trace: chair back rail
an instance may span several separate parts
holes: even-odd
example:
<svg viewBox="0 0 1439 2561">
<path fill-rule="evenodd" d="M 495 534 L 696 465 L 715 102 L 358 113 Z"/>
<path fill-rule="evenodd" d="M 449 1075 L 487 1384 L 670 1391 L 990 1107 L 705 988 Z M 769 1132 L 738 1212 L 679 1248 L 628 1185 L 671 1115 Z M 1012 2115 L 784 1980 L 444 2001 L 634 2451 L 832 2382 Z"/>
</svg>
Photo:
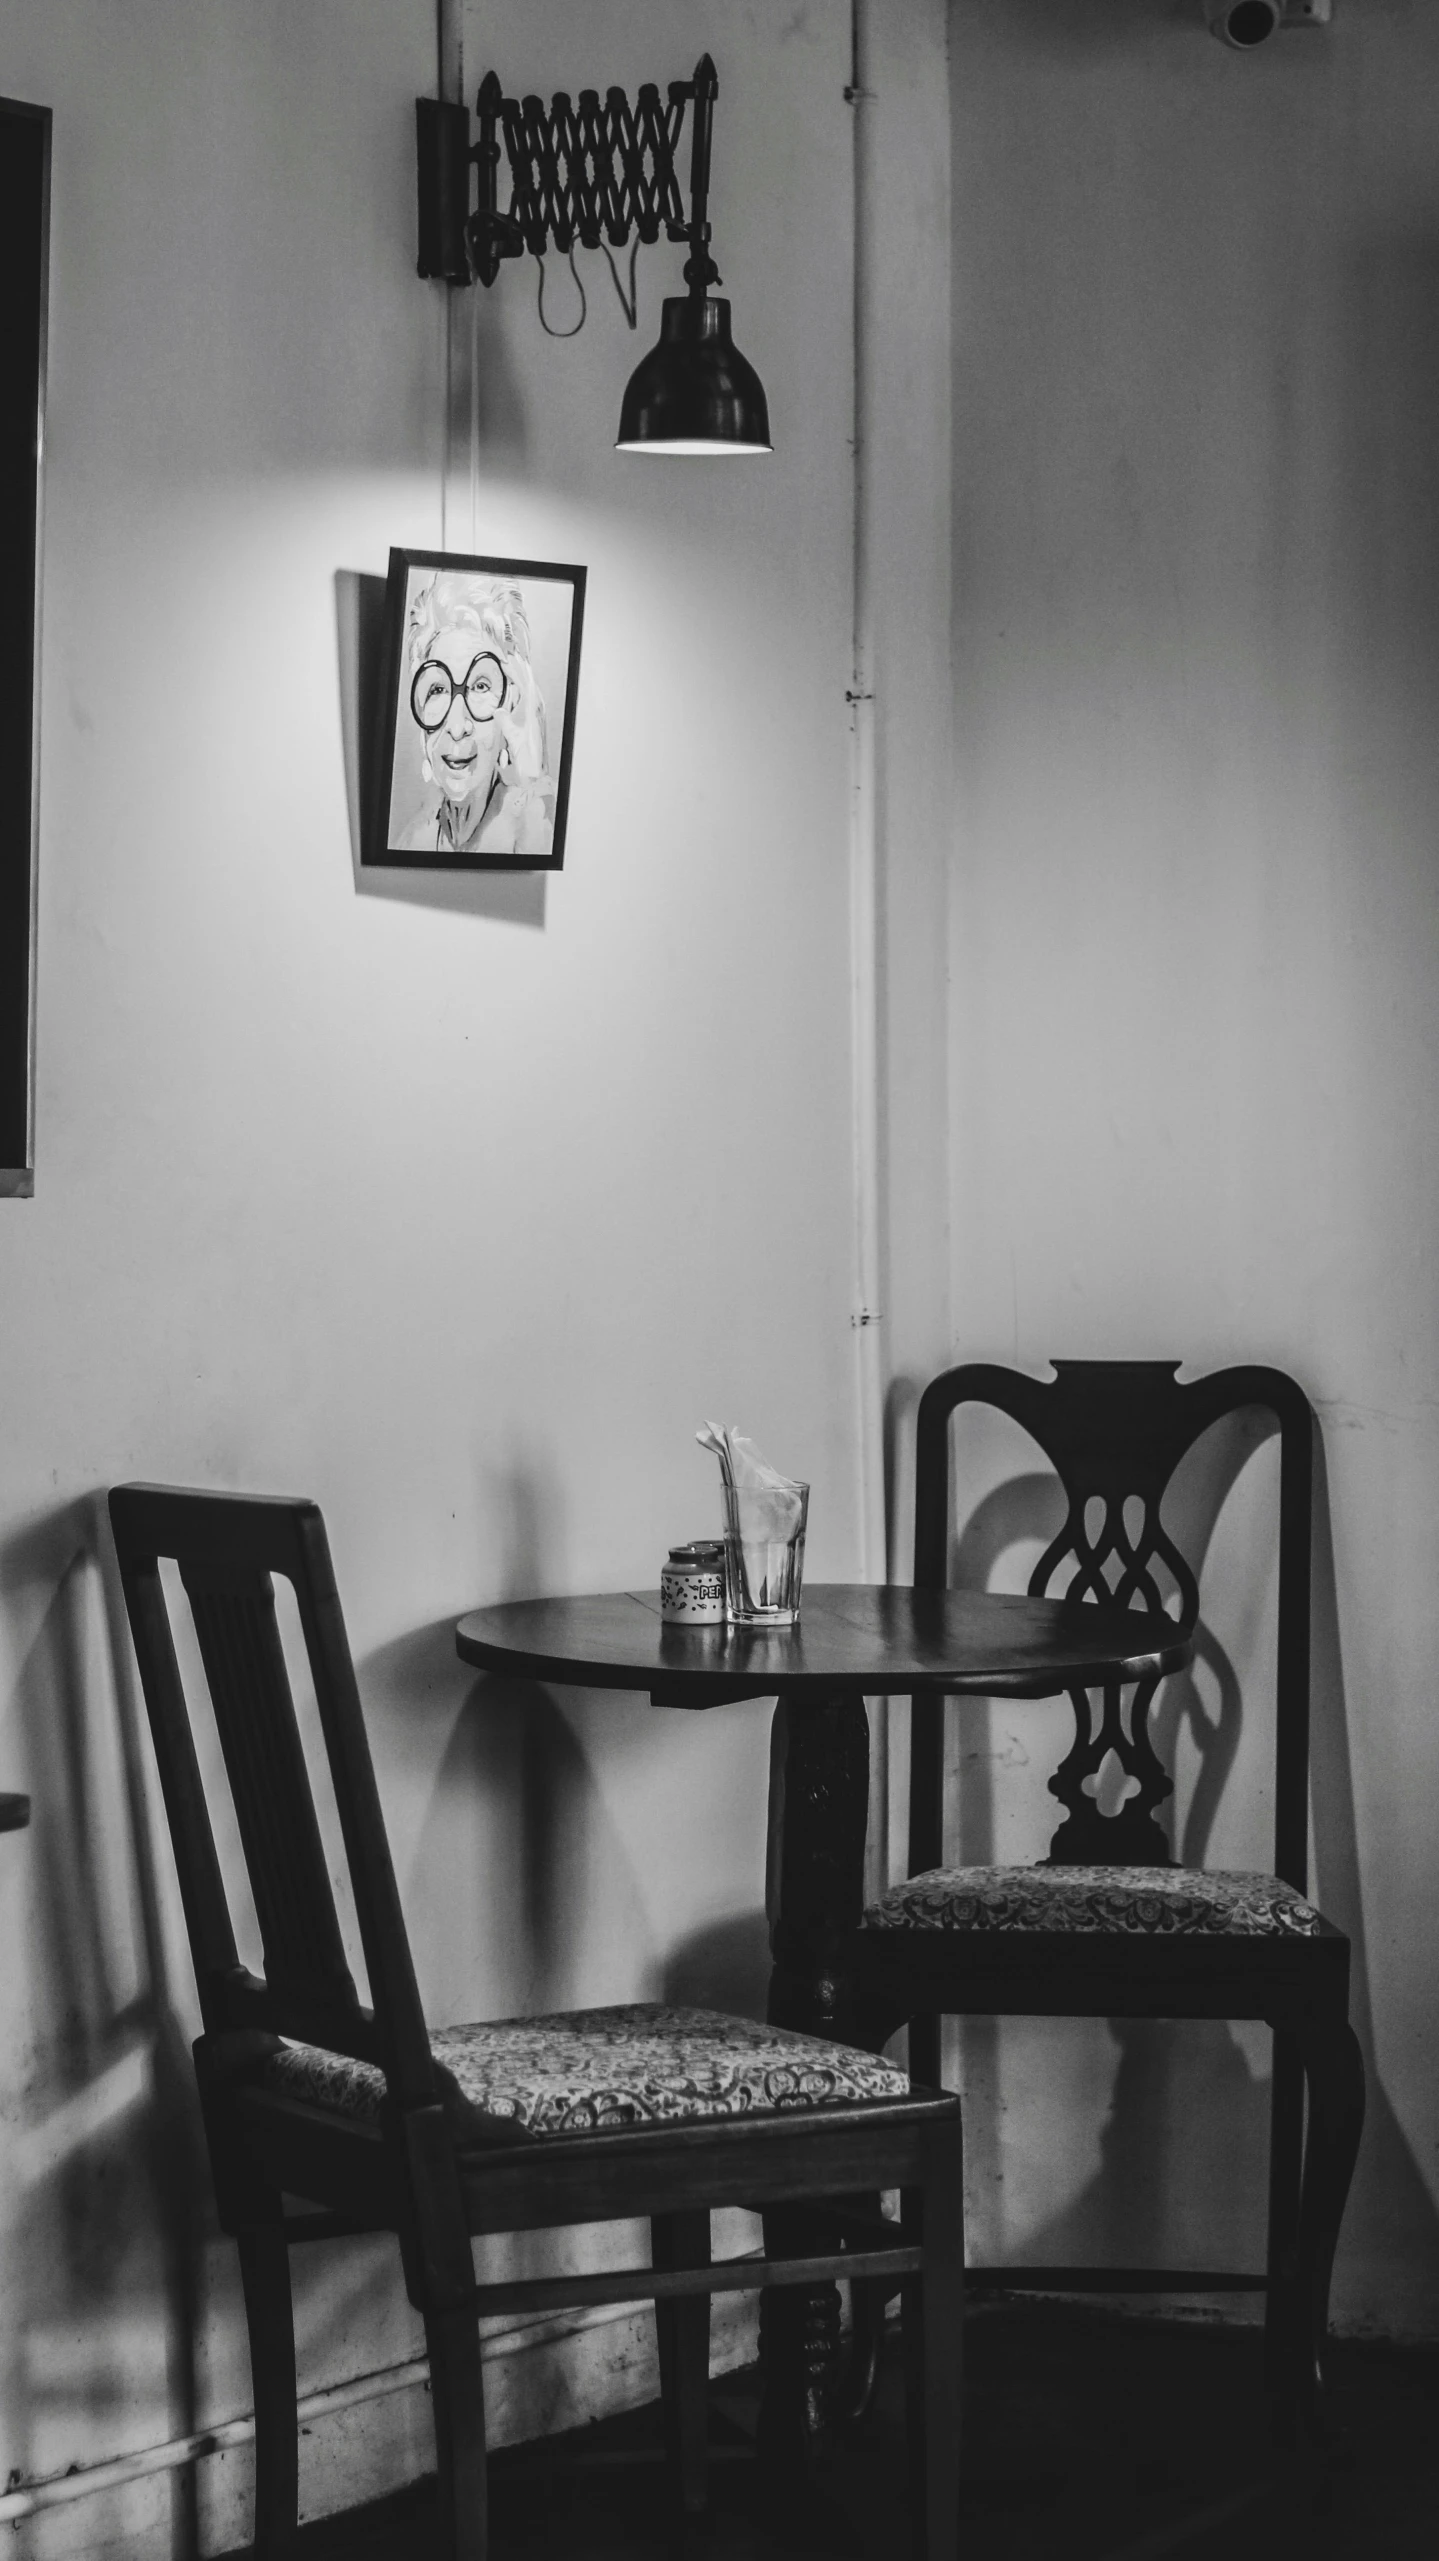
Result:
<svg viewBox="0 0 1439 2561">
<path fill-rule="evenodd" d="M 1313 1413 L 1301 1389 L 1285 1373 L 1261 1365 L 1238 1365 L 1180 1385 L 1177 1362 L 1054 1362 L 1054 1380 L 1036 1380 L 993 1363 L 962 1364 L 931 1381 L 920 1402 L 916 1438 L 915 1585 L 936 1590 L 948 1581 L 951 1534 L 951 1417 L 961 1404 L 986 1403 L 1020 1423 L 1050 1460 L 1065 1495 L 1066 1519 L 1029 1577 L 1031 1595 L 1050 1593 L 1059 1577 L 1069 1597 L 1155 1613 L 1165 1607 L 1162 1575 L 1172 1579 L 1180 1623 L 1192 1631 L 1199 1618 L 1199 1592 L 1192 1568 L 1163 1527 L 1161 1504 L 1182 1458 L 1213 1422 L 1254 1407 L 1274 1415 L 1281 1441 L 1275 1784 L 1275 1872 L 1299 1891 L 1306 1891 Z M 1096 1720 L 1086 1689 L 1070 1690 L 1076 1737 L 1049 1786 L 1066 1810 L 1050 1846 L 1050 1861 L 1163 1864 L 1171 1855 L 1154 1813 L 1173 1787 L 1150 1739 L 1149 1719 L 1159 1682 L 1136 1683 L 1126 1704 L 1119 1683 L 1104 1686 Z M 944 1702 L 917 1698 L 911 1703 L 910 1874 L 942 1863 Z M 1098 1775 L 1112 1750 L 1131 1786 L 1128 1802 L 1110 1816 L 1098 1811 Z M 1137 1502 L 1140 1517 L 1131 1529 L 1125 1513 Z"/>
<path fill-rule="evenodd" d="M 313 1502 L 125 1485 L 110 1494 L 111 1523 L 165 1799 L 207 2032 L 259 2029 L 314 2042 L 382 2066 L 400 2106 L 427 2105 L 434 2095 L 433 2067 L 322 1516 Z M 262 1978 L 240 1964 L 160 1568 L 164 1559 L 175 1561 L 192 1613 L 264 1950 Z M 361 2005 L 345 1953 L 276 1615 L 275 1575 L 295 1590 L 374 2008 Z"/>
</svg>

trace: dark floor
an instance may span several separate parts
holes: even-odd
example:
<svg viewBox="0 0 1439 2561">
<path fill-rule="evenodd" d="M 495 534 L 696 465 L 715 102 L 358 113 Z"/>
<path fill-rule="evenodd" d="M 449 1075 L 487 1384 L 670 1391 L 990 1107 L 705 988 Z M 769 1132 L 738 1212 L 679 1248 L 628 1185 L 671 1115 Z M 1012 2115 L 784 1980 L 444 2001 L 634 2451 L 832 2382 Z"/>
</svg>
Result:
<svg viewBox="0 0 1439 2561">
<path fill-rule="evenodd" d="M 1007 2301 L 974 2307 L 968 2320 L 962 2561 L 1168 2561 L 1284 2561 L 1387 2560 L 1439 2553 L 1439 2351 L 1340 2341 L 1330 2355 L 1332 2443 L 1327 2451 L 1278 2456 L 1266 2444 L 1260 2341 L 1256 2331 L 1135 2319 L 1070 2303 Z M 712 2517 L 686 2544 L 686 2561 L 774 2561 L 788 2553 L 887 2561 L 908 2553 L 897 2360 L 891 2345 L 875 2410 L 853 2443 L 837 2448 L 824 2470 L 824 2510 L 777 2519 L 748 2448 L 755 2419 L 754 2376 L 740 2375 L 713 2385 Z M 495 2561 L 528 2554 L 569 2561 L 654 2561 L 672 2551 L 655 2463 L 619 2466 L 625 2448 L 656 2445 L 655 2413 L 646 2410 L 538 2448 L 497 2456 L 492 2469 L 492 2533 Z M 429 2548 L 426 2486 L 302 2532 L 297 2561 L 424 2561 Z M 582 2451 L 586 2468 L 562 2472 L 556 2456 Z"/>
</svg>

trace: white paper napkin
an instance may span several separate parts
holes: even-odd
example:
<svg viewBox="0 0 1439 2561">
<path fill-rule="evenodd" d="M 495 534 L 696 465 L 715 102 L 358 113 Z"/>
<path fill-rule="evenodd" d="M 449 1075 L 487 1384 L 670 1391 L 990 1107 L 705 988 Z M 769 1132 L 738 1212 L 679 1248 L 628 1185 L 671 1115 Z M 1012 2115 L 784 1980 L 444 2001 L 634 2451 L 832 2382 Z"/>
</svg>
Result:
<svg viewBox="0 0 1439 2561">
<path fill-rule="evenodd" d="M 731 1426 L 719 1426 L 708 1420 L 696 1435 L 698 1442 L 717 1456 L 725 1482 L 744 1496 L 745 1536 L 782 1543 L 795 1535 L 801 1523 L 804 1489 L 801 1483 L 782 1474 L 766 1459 L 753 1442 Z"/>
</svg>

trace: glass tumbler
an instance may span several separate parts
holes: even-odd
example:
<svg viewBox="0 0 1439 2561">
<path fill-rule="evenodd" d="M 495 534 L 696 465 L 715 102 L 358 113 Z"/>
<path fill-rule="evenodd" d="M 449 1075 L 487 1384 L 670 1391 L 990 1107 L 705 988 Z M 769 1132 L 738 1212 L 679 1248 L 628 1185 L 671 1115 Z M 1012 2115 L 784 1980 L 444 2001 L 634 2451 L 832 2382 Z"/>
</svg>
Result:
<svg viewBox="0 0 1439 2561">
<path fill-rule="evenodd" d="M 800 1608 L 809 1488 L 804 1482 L 783 1488 L 723 1484 L 726 1593 L 728 1618 L 737 1625 L 782 1627 L 796 1623 Z"/>
</svg>

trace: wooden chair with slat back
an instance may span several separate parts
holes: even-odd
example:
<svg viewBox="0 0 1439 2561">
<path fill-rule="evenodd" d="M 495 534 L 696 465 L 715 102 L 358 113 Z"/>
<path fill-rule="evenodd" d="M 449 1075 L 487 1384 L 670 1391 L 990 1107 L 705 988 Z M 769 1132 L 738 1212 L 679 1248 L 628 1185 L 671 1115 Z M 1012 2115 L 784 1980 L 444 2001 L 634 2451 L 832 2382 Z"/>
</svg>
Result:
<svg viewBox="0 0 1439 2561">
<path fill-rule="evenodd" d="M 1058 1475 L 1066 1516 L 1030 1575 L 1029 1592 L 1121 1604 L 1199 1624 L 1197 1579 L 1162 1520 L 1162 1502 L 1187 1451 L 1221 1419 L 1257 1407 L 1272 1416 L 1281 1435 L 1273 1875 L 1226 1875 L 1178 1866 L 1157 1815 L 1174 1786 L 1154 1747 L 1151 1715 L 1160 1683 L 1106 1687 L 1095 1711 L 1088 1691 L 1073 1691 L 1074 1740 L 1048 1785 L 1064 1810 L 1046 1860 L 1031 1868 L 944 1866 L 944 1702 L 912 1701 L 909 1875 L 865 1912 L 854 1959 L 870 2036 L 876 2045 L 908 2019 L 912 2069 L 938 2084 L 940 2019 L 946 2014 L 1261 2019 L 1274 2029 L 1268 2248 L 1264 2272 L 1086 2267 L 969 2269 L 969 2282 L 1134 2292 L 1257 2291 L 1266 2295 L 1266 2372 L 1279 2436 L 1313 2411 L 1332 2262 L 1363 2121 L 1364 2069 L 1348 2019 L 1349 1940 L 1307 1900 L 1312 1410 L 1298 1385 L 1278 1370 L 1244 1365 L 1180 1385 L 1177 1363 L 1061 1362 L 1048 1382 L 985 1363 L 951 1368 L 927 1387 L 917 1417 L 915 1585 L 942 1589 L 950 1567 L 951 1416 L 972 1402 L 998 1408 L 1031 1435 Z"/>
<path fill-rule="evenodd" d="M 420 2001 L 322 1518 L 313 1503 L 127 1485 L 110 1495 L 111 1519 L 193 1951 L 203 2026 L 194 2057 L 221 2221 L 238 2246 L 256 2400 L 256 2554 L 289 2550 L 298 2524 L 296 2377 L 289 2248 L 366 2230 L 395 2233 L 407 2288 L 426 2328 L 439 2476 L 440 2549 L 448 2561 L 481 2561 L 486 2549 L 485 2454 L 479 2315 L 613 2302 L 655 2301 L 669 2471 L 679 2512 L 704 2506 L 709 2295 L 874 2275 L 905 2294 L 914 2550 L 947 2559 L 955 2547 L 961 2280 L 958 2104 L 865 2053 L 714 2013 L 644 2005 L 428 2031 Z M 189 1601 L 263 1946 L 262 1973 L 240 1962 L 160 1568 L 173 1559 Z M 598 2275 L 477 2284 L 471 2236 L 648 2216 L 652 2265 Z M 274 1577 L 294 1587 L 373 2006 L 361 2004 L 345 1953 L 276 1618 Z M 709 2211 L 734 2204 L 765 2206 L 769 2259 L 711 2264 Z M 873 2226 L 833 2201 L 897 2187 L 902 2220 Z"/>
</svg>

